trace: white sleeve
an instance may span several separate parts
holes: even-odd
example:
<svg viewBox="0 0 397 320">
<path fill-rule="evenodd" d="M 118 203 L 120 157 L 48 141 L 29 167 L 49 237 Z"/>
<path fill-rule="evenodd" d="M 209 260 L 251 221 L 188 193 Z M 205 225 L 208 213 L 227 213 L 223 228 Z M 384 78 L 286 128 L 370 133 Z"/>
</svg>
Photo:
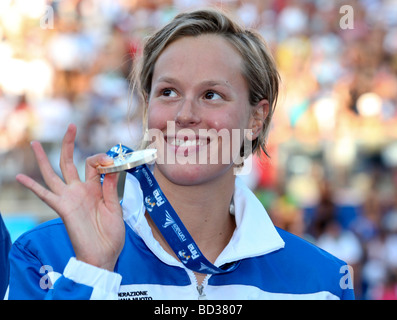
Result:
<svg viewBox="0 0 397 320">
<path fill-rule="evenodd" d="M 64 270 L 63 276 L 77 283 L 85 285 L 93 288 L 90 300 L 114 300 L 118 299 L 118 293 L 122 278 L 120 274 L 109 271 L 86 263 L 78 260 L 72 256 L 69 261 Z"/>
</svg>

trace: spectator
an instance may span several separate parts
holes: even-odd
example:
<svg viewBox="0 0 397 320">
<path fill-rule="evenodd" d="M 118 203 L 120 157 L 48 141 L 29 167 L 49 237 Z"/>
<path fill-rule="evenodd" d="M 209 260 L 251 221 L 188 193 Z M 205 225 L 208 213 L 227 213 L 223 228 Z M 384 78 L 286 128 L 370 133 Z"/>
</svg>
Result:
<svg viewBox="0 0 397 320">
<path fill-rule="evenodd" d="M 8 286 L 9 278 L 9 268 L 8 255 L 11 245 L 11 241 L 9 233 L 6 227 L 2 218 L 1 213 L 0 214 L 0 298 L 2 299 L 6 292 Z"/>
</svg>

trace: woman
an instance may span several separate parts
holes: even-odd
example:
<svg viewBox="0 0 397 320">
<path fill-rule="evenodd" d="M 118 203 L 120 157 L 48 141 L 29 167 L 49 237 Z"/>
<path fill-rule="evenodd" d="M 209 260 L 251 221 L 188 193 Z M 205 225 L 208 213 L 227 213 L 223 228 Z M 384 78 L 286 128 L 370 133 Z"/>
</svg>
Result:
<svg viewBox="0 0 397 320">
<path fill-rule="evenodd" d="M 202 10 L 180 15 L 146 41 L 137 78 L 137 86 L 145 104 L 145 119 L 151 144 L 158 150 L 159 161 L 154 165 L 153 174 L 163 192 L 204 255 L 214 266 L 225 271 L 204 273 L 188 269 L 164 238 L 145 208 L 138 180 L 132 175 L 127 175 L 123 201 L 120 207 L 116 190 L 118 174 L 106 174 L 102 187 L 96 167 L 111 165 L 114 160 L 101 153 L 86 160 L 85 183 L 80 180 L 73 162 L 73 154 L 76 126 L 70 125 L 63 140 L 60 164 L 64 182 L 54 173 L 40 144 L 33 141 L 32 146 L 48 190 L 25 175 L 18 175 L 17 180 L 31 190 L 57 212 L 62 219 L 46 223 L 21 237 L 12 248 L 9 298 L 97 299 L 189 299 L 206 298 L 210 299 L 353 298 L 353 292 L 346 284 L 350 279 L 343 262 L 296 237 L 274 227 L 266 212 L 250 190 L 234 175 L 235 167 L 253 151 L 265 150 L 265 141 L 277 99 L 279 76 L 265 43 L 257 33 L 243 29 L 221 12 L 213 10 Z M 182 253 L 188 259 L 195 259 L 196 250 Z M 215 154 L 219 161 L 213 161 Z"/>
</svg>

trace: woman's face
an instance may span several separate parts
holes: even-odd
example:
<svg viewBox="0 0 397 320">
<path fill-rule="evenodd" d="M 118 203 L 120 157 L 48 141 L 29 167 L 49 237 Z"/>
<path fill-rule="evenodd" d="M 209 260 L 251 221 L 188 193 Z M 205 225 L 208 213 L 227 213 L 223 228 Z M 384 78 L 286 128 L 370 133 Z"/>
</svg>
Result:
<svg viewBox="0 0 397 320">
<path fill-rule="evenodd" d="M 238 52 L 221 36 L 215 35 L 203 35 L 196 37 L 183 37 L 170 44 L 160 55 L 155 65 L 152 81 L 151 93 L 148 102 L 148 124 L 149 134 L 156 137 L 153 145 L 158 151 L 157 169 L 169 180 L 180 185 L 200 184 L 218 177 L 233 170 L 233 160 L 237 159 L 244 136 L 248 134 L 244 129 L 250 129 L 251 113 L 248 97 L 249 93 L 247 84 L 242 74 L 242 59 Z"/>
</svg>

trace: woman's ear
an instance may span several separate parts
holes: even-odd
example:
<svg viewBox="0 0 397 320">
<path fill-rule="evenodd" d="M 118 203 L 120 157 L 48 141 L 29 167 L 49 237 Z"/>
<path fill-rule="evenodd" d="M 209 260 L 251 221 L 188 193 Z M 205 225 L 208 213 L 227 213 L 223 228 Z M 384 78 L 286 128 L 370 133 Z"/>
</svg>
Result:
<svg viewBox="0 0 397 320">
<path fill-rule="evenodd" d="M 248 128 L 250 133 L 247 134 L 246 138 L 251 141 L 255 140 L 260 134 L 262 130 L 264 122 L 267 117 L 269 113 L 269 103 L 267 99 L 261 99 L 263 100 L 259 101 L 257 105 L 253 107 L 251 107 L 251 115 L 249 121 Z"/>
</svg>

